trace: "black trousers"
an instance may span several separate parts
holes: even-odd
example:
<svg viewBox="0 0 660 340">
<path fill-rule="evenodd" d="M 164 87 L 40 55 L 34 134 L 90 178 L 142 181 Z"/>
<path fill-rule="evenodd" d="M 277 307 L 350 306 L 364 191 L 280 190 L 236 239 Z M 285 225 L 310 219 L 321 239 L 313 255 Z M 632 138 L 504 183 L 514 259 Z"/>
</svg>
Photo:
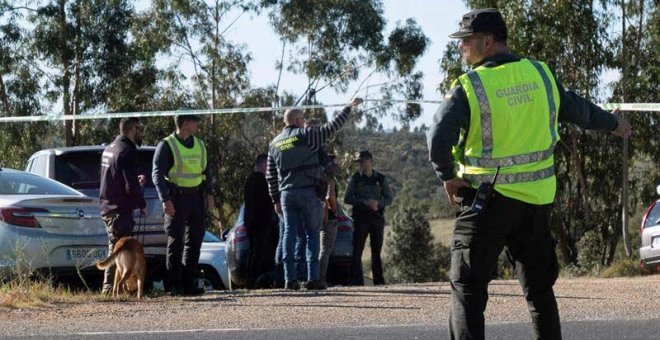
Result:
<svg viewBox="0 0 660 340">
<path fill-rule="evenodd" d="M 555 296 L 552 288 L 558 276 L 558 263 L 554 247 L 555 243 L 550 232 L 550 219 L 551 205 L 532 205 L 494 193 L 484 214 L 465 213 L 457 218 L 452 242 L 450 278 L 451 290 L 451 304 L 449 330 L 451 339 L 484 339 L 484 314 L 488 298 L 487 287 L 501 251 L 506 246 L 514 264 L 516 273 L 521 284 L 533 324 L 535 339 L 561 339 L 560 321 Z"/>
<path fill-rule="evenodd" d="M 248 289 L 260 288 L 255 286 L 256 280 L 263 274 L 273 269 L 274 263 L 274 249 L 272 243 L 272 232 L 275 227 L 274 227 L 271 220 L 266 221 L 260 221 L 251 223 L 248 227 L 248 235 L 250 243 L 250 251 L 248 277 Z"/>
<path fill-rule="evenodd" d="M 168 280 L 168 288 L 192 288 L 197 274 L 197 266 L 199 259 L 201 246 L 205 232 L 205 215 L 204 200 L 201 193 L 195 194 L 184 194 L 178 195 L 172 198 L 175 210 L 174 216 L 165 215 L 164 224 L 165 231 L 168 236 L 166 258 L 166 264 Z"/>
<path fill-rule="evenodd" d="M 102 221 L 104 222 L 108 236 L 108 256 L 113 252 L 115 244 L 123 237 L 132 236 L 135 223 L 133 217 L 133 211 L 114 211 L 102 216 Z M 114 264 L 104 270 L 104 277 L 102 289 L 104 291 L 111 291 L 114 280 L 115 265 Z"/>
<path fill-rule="evenodd" d="M 381 252 L 383 244 L 385 222 L 384 217 L 380 214 L 369 212 L 355 211 L 353 215 L 354 223 L 353 248 L 353 257 L 351 273 L 352 281 L 353 285 L 364 285 L 364 276 L 362 266 L 362 255 L 365 247 L 367 236 L 370 239 L 372 272 L 374 285 L 385 284 L 382 265 Z"/>
</svg>

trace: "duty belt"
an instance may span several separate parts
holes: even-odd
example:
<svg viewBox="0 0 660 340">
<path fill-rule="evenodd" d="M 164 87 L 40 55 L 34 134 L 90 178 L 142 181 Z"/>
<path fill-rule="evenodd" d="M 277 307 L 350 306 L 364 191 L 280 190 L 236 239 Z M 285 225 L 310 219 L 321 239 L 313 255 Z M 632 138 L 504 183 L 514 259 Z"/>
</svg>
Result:
<svg viewBox="0 0 660 340">
<path fill-rule="evenodd" d="M 172 184 L 172 188 L 173 192 L 177 195 L 192 195 L 201 194 L 203 191 L 202 186 L 190 187 L 183 187 L 177 186 Z"/>
</svg>

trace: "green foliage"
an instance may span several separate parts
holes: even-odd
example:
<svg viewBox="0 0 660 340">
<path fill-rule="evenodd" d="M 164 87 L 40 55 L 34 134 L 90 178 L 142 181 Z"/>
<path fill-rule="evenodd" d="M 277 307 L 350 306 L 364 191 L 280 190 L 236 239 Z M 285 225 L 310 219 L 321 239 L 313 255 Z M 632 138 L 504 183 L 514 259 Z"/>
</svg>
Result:
<svg viewBox="0 0 660 340">
<path fill-rule="evenodd" d="M 408 207 L 400 210 L 395 214 L 392 223 L 392 230 L 388 232 L 387 239 L 386 275 L 389 282 L 433 282 L 447 279 L 446 271 L 449 264 L 449 250 L 446 246 L 435 244 L 430 230 L 430 226 L 422 211 L 413 207 Z"/>
<path fill-rule="evenodd" d="M 646 275 L 650 274 L 648 270 L 640 267 L 639 261 L 634 259 L 622 259 L 613 263 L 608 267 L 601 272 L 600 277 L 606 278 L 625 277 L 632 277 L 637 276 Z"/>
<path fill-rule="evenodd" d="M 290 0 L 288 1 L 261 1 L 262 7 L 269 11 L 273 26 L 281 36 L 284 44 L 290 44 L 290 53 L 286 68 L 295 73 L 307 75 L 308 87 L 296 102 L 310 103 L 315 101 L 315 94 L 328 87 L 344 93 L 351 82 L 359 80 L 362 74 L 366 73 L 357 92 L 361 90 L 364 83 L 375 74 L 379 73 L 385 76 L 397 76 L 393 80 L 379 88 L 384 99 L 400 93 L 407 99 L 418 99 L 422 97 L 421 72 L 414 72 L 416 62 L 426 50 L 430 42 L 414 19 L 407 19 L 404 24 L 399 23 L 386 39 L 383 31 L 385 27 L 384 11 L 382 1 L 334 0 L 316 1 Z M 364 114 L 369 117 L 391 114 L 406 123 L 418 118 L 422 110 L 419 105 L 408 105 L 402 110 L 392 110 L 393 106 L 390 102 L 376 103 Z M 285 63 L 283 58 L 277 67 L 283 68 Z"/>
<path fill-rule="evenodd" d="M 443 93 L 448 93 L 454 81 L 462 74 L 468 71 L 468 68 L 461 62 L 461 58 L 458 47 L 458 42 L 452 41 L 447 45 L 440 62 L 440 67 L 445 76 L 438 88 Z"/>
<path fill-rule="evenodd" d="M 376 170 L 386 175 L 391 188 L 395 194 L 392 208 L 386 210 L 386 218 L 390 219 L 397 209 L 405 207 L 416 207 L 434 219 L 438 218 L 453 217 L 455 210 L 451 205 L 446 197 L 442 184 L 437 177 L 428 162 L 428 150 L 426 146 L 426 140 L 425 129 L 418 129 L 411 131 L 405 129 L 395 132 L 387 132 L 368 130 L 344 129 L 342 133 L 342 147 L 335 147 L 335 153 L 343 156 L 344 161 L 343 166 L 346 178 L 358 169 L 352 161 L 356 152 L 367 149 L 374 155 L 374 166 Z"/>
<path fill-rule="evenodd" d="M 602 251 L 603 247 L 603 242 L 600 235 L 597 231 L 589 231 L 585 233 L 577 244 L 578 253 L 577 262 L 580 269 L 583 273 L 596 274 L 602 269 L 602 259 L 603 255 Z"/>
</svg>

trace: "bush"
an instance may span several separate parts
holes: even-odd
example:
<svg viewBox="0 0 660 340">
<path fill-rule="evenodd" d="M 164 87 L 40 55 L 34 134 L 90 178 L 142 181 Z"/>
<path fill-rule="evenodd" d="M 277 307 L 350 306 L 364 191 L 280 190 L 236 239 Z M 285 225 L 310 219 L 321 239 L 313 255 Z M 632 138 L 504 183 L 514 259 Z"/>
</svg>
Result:
<svg viewBox="0 0 660 340">
<path fill-rule="evenodd" d="M 604 278 L 627 277 L 632 277 L 651 274 L 647 269 L 641 268 L 638 260 L 632 259 L 623 259 L 615 262 L 610 266 L 603 270 L 600 276 Z"/>
<path fill-rule="evenodd" d="M 438 281 L 447 279 L 446 269 L 449 261 L 449 247 L 434 243 L 429 223 L 420 209 L 415 207 L 408 207 L 396 212 L 393 218 L 392 229 L 388 234 L 387 243 L 388 253 L 386 259 L 386 273 L 388 281 L 393 283 L 426 282 Z"/>
<path fill-rule="evenodd" d="M 494 277 L 499 279 L 508 280 L 517 279 L 517 275 L 515 270 L 508 257 L 504 251 L 499 255 L 496 271 L 493 275 Z"/>
<path fill-rule="evenodd" d="M 600 234 L 596 231 L 591 230 L 585 233 L 577 244 L 578 254 L 577 259 L 578 261 L 579 273 L 583 275 L 588 274 L 597 275 L 601 268 L 602 254 L 602 240 Z"/>
</svg>

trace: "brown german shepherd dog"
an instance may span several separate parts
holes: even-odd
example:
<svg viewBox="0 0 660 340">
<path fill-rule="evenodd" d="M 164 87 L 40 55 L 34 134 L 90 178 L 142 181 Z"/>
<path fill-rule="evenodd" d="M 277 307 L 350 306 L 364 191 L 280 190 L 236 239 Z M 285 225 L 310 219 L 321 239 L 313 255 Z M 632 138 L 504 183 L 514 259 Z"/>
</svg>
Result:
<svg viewBox="0 0 660 340">
<path fill-rule="evenodd" d="M 115 245 L 114 250 L 106 260 L 101 260 L 96 263 L 96 267 L 100 270 L 104 270 L 112 265 L 113 261 L 116 266 L 116 270 L 114 275 L 113 292 L 113 297 L 116 298 L 122 293 L 127 292 L 133 292 L 137 289 L 137 297 L 139 301 L 143 296 L 144 282 L 146 271 L 146 264 L 143 247 L 138 240 L 132 237 L 122 237 Z"/>
</svg>

